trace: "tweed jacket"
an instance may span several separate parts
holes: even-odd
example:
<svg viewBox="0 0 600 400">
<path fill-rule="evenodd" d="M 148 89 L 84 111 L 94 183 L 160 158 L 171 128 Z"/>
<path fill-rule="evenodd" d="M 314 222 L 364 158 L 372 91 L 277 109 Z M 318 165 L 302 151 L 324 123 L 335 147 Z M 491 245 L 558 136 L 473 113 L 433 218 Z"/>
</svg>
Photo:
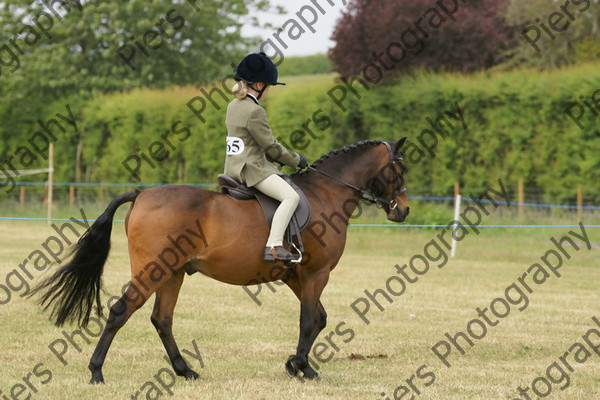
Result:
<svg viewBox="0 0 600 400">
<path fill-rule="evenodd" d="M 226 119 L 227 135 L 227 151 L 224 172 L 250 187 L 264 179 L 274 174 L 282 175 L 283 173 L 273 166 L 267 159 L 266 154 L 279 163 L 293 167 L 297 167 L 300 161 L 300 156 L 284 147 L 274 138 L 268 122 L 265 110 L 249 97 L 242 99 L 235 99 L 228 105 Z"/>
</svg>

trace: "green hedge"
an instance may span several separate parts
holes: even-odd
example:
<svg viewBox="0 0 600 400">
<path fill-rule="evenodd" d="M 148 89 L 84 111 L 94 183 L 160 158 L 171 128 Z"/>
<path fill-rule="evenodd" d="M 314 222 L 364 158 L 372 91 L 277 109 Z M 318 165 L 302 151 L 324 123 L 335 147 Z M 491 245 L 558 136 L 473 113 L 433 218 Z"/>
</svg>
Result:
<svg viewBox="0 0 600 400">
<path fill-rule="evenodd" d="M 326 54 L 315 54 L 317 55 L 301 56 L 295 56 L 285 57 L 284 61 L 278 66 L 280 76 L 285 77 L 303 75 L 318 74 L 329 73 L 332 69 L 332 63 Z"/>
<path fill-rule="evenodd" d="M 576 185 L 584 184 L 588 193 L 600 198 L 600 119 L 587 109 L 581 121 L 585 128 L 581 129 L 566 114 L 566 109 L 581 96 L 589 100 L 594 92 L 598 91 L 597 99 L 600 103 L 600 70 L 596 64 L 543 73 L 528 70 L 491 74 L 481 73 L 470 77 L 447 75 L 419 75 L 416 80 L 406 79 L 398 85 L 382 87 L 369 93 L 361 104 L 367 119 L 366 123 L 376 135 L 387 137 L 386 132 L 398 132 L 414 140 L 425 126 L 425 118 L 435 116 L 451 108 L 456 101 L 463 110 L 468 130 L 458 129 L 454 135 L 440 141 L 437 158 L 426 160 L 413 168 L 411 179 L 432 190 L 451 187 L 454 180 L 470 188 L 484 188 L 501 178 L 507 186 L 516 187 L 518 179 L 523 179 L 526 187 L 543 189 L 550 197 L 562 201 L 574 198 Z"/>
<path fill-rule="evenodd" d="M 409 187 L 416 193 L 449 194 L 455 181 L 474 192 L 496 184 L 500 177 L 508 187 L 516 187 L 517 179 L 524 179 L 526 188 L 541 188 L 553 202 L 572 202 L 577 184 L 585 184 L 586 198 L 600 199 L 600 119 L 587 109 L 581 123 L 585 126 L 582 130 L 564 113 L 568 106 L 582 95 L 589 101 L 593 93 L 600 89 L 600 67 L 592 64 L 548 72 L 529 70 L 462 75 L 422 73 L 367 90 L 355 83 L 360 99 L 348 92 L 345 113 L 328 97 L 328 91 L 338 84 L 332 75 L 292 76 L 286 78 L 288 86 L 272 88 L 264 103 L 275 135 L 290 147 L 298 149 L 312 160 L 333 149 L 362 139 L 375 138 L 394 140 L 406 135 L 414 144 L 423 130 L 428 128 L 427 117 L 434 118 L 445 111 L 454 110 L 456 103 L 462 108 L 468 130 L 458 129 L 446 138 L 440 138 L 433 158 L 429 155 L 410 166 Z M 220 109 L 214 108 L 198 88 L 174 88 L 166 90 L 137 90 L 132 92 L 98 97 L 80 104 L 74 104 L 84 144 L 83 161 L 85 180 L 95 182 L 136 182 L 121 163 L 139 147 L 147 156 L 152 142 L 163 142 L 163 150 L 157 152 L 159 159 L 170 154 L 153 169 L 145 162 L 139 173 L 142 183 L 214 182 L 223 165 L 226 130 L 224 123 L 227 101 L 215 92 L 212 97 Z M 56 181 L 73 181 L 76 139 L 58 140 L 56 147 L 58 163 Z M 185 104 L 196 96 L 201 96 L 207 104 L 202 116 L 207 120 L 202 123 Z M 311 142 L 291 144 L 292 131 L 301 130 L 306 121 L 316 139 L 306 136 Z M 178 121 L 177 129 L 189 128 L 189 138 L 179 141 L 188 134 L 169 135 L 173 151 L 162 137 Z M 21 131 L 24 141 L 33 129 L 29 128 Z M 5 157 L 13 150 L 5 145 L 2 150 Z M 64 111 L 63 103 L 58 102 L 52 106 Z M 0 107 L 2 114 L 11 111 Z"/>
<path fill-rule="evenodd" d="M 477 194 L 502 178 L 506 186 L 515 189 L 519 179 L 523 179 L 527 189 L 545 194 L 544 201 L 557 202 L 574 202 L 577 184 L 584 184 L 586 200 L 600 200 L 600 118 L 586 107 L 581 129 L 566 113 L 567 108 L 581 96 L 592 105 L 591 97 L 596 91 L 597 109 L 600 114 L 600 68 L 594 64 L 547 72 L 528 70 L 463 75 L 422 73 L 414 77 L 401 79 L 396 82 L 366 90 L 357 81 L 353 86 L 361 97 L 347 93 L 346 112 L 342 112 L 326 95 L 335 83 L 305 85 L 300 88 L 293 86 L 279 97 L 269 99 L 270 117 L 274 125 L 280 124 L 288 138 L 291 129 L 297 129 L 311 113 L 306 108 L 313 110 L 322 108 L 335 122 L 322 139 L 306 151 L 311 157 L 335 147 L 361 139 L 376 138 L 395 140 L 405 135 L 415 144 L 425 128 L 431 128 L 426 118 L 435 119 L 445 111 L 455 110 L 457 102 L 464 115 L 467 131 L 459 128 L 445 138 L 440 138 L 433 158 L 429 154 L 410 166 L 409 185 L 421 193 L 451 194 L 454 182 Z"/>
</svg>

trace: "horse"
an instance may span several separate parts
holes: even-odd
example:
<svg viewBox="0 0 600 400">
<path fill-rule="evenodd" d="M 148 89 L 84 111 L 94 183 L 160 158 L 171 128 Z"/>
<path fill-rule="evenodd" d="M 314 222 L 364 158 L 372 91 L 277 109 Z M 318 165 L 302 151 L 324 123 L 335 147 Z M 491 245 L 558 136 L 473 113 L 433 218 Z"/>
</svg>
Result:
<svg viewBox="0 0 600 400">
<path fill-rule="evenodd" d="M 165 348 L 175 373 L 188 379 L 198 379 L 199 375 L 189 367 L 181 355 L 172 333 L 174 309 L 185 275 L 198 272 L 222 282 L 235 285 L 246 285 L 258 276 L 265 277 L 265 282 L 282 279 L 300 301 L 299 337 L 295 355 L 289 356 L 285 364 L 286 373 L 291 377 L 320 380 L 319 374 L 308 364 L 308 355 L 315 340 L 326 325 L 327 314 L 319 298 L 344 250 L 349 219 L 356 207 L 363 198 L 383 208 L 389 221 L 403 222 L 409 212 L 404 179 L 406 168 L 400 151 L 406 137 L 394 143 L 376 140 L 363 141 L 328 153 L 315 162 L 307 170 L 290 175 L 302 190 L 310 203 L 313 228 L 301 232 L 306 254 L 301 264 L 284 264 L 263 261 L 263 250 L 269 231 L 262 210 L 257 201 L 237 200 L 222 193 L 186 185 L 167 185 L 141 191 L 136 189 L 117 196 L 110 202 L 105 210 L 82 236 L 70 252 L 69 261 L 35 287 L 30 296 L 38 294 L 40 305 L 46 310 L 51 309 L 50 318 L 58 327 L 67 322 L 75 322 L 81 327 L 87 326 L 92 310 L 101 315 L 100 296 L 103 267 L 108 257 L 113 219 L 116 209 L 127 201 L 131 203 L 125 219 L 131 270 L 131 281 L 120 298 L 112 305 L 103 331 L 89 362 L 92 384 L 104 382 L 102 368 L 109 348 L 117 332 L 152 294 L 156 294 L 151 320 Z M 275 275 L 271 272 L 276 268 L 285 273 Z M 335 230 L 330 225 L 336 220 Z"/>
</svg>

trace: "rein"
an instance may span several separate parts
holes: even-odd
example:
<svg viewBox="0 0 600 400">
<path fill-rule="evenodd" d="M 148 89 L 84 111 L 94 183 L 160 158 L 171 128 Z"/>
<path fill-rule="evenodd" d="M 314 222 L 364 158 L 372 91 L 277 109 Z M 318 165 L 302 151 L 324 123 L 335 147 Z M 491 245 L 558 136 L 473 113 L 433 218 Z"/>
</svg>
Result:
<svg viewBox="0 0 600 400">
<path fill-rule="evenodd" d="M 326 173 L 311 166 L 307 167 L 307 169 L 318 173 L 345 186 L 350 188 L 362 194 L 362 198 L 367 201 L 380 207 L 384 204 L 388 206 L 390 210 L 394 210 L 397 206 L 396 200 L 394 199 L 395 195 L 400 195 L 406 192 L 406 188 L 402 188 L 398 189 L 396 184 L 401 182 L 401 179 L 398 175 L 395 167 L 396 163 L 403 160 L 403 158 L 394 155 L 390 145 L 388 142 L 384 142 L 389 152 L 389 159 L 393 177 L 393 185 L 394 189 L 391 200 L 386 199 L 375 195 L 367 190 L 362 189 L 352 184 L 343 181 L 338 178 Z"/>
</svg>

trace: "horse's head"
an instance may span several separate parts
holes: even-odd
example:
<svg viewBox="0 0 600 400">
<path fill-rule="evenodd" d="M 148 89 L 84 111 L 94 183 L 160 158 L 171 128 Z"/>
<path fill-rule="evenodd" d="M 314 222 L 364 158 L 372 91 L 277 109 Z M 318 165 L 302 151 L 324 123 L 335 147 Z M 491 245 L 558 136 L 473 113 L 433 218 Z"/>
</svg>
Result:
<svg viewBox="0 0 600 400">
<path fill-rule="evenodd" d="M 407 171 L 400 149 L 408 138 L 404 137 L 394 144 L 385 142 L 388 151 L 385 160 L 382 160 L 383 166 L 375 178 L 370 181 L 369 186 L 369 191 L 376 196 L 386 200 L 378 203 L 385 210 L 388 220 L 396 222 L 403 222 L 408 215 L 410 210 L 407 199 L 404 179 L 404 175 Z"/>
</svg>

